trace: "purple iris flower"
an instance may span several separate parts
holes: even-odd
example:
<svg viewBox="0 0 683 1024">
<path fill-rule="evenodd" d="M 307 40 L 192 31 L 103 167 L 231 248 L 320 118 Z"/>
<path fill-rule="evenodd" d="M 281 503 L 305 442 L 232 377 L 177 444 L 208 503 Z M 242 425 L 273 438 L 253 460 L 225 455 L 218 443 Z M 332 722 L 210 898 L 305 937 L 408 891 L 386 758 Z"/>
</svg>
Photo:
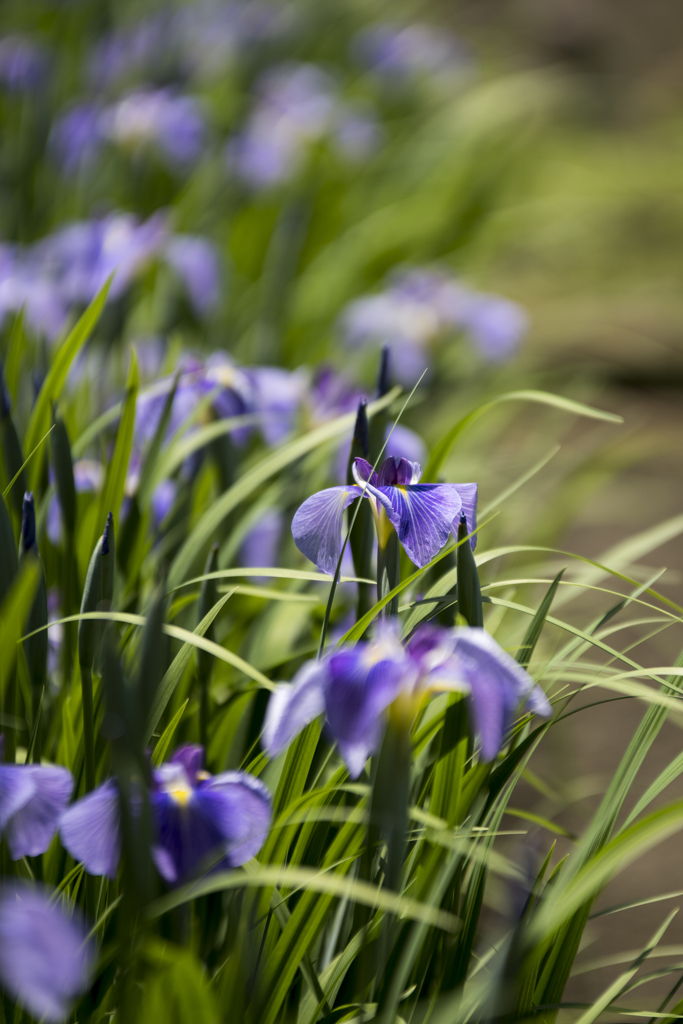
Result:
<svg viewBox="0 0 683 1024">
<path fill-rule="evenodd" d="M 340 322 L 341 334 L 348 346 L 355 347 L 371 344 L 387 344 L 391 347 L 393 369 L 398 380 L 406 386 L 412 386 L 428 366 L 429 351 L 438 340 L 455 332 L 465 331 L 485 358 L 496 362 L 514 354 L 528 327 L 528 318 L 522 307 L 499 296 L 478 293 L 443 271 L 428 269 L 415 269 L 395 275 L 387 287 L 376 295 L 366 296 L 351 302 L 343 313 Z"/>
<path fill-rule="evenodd" d="M 399 540 L 410 559 L 420 567 L 426 565 L 444 545 L 453 529 L 457 532 L 461 512 L 465 515 L 469 534 L 476 528 L 477 484 L 420 484 L 421 466 L 402 458 L 392 457 L 384 461 L 376 474 L 364 459 L 356 458 L 353 470 L 357 484 L 330 488 L 317 493 L 305 501 L 295 513 L 292 523 L 292 534 L 298 549 L 326 573 L 334 575 L 342 544 L 342 522 L 344 510 L 359 496 L 370 500 L 379 544 L 384 548 L 392 530 L 396 531 Z M 476 541 L 474 536 L 471 540 L 473 548 Z"/>
<path fill-rule="evenodd" d="M 469 73 L 472 65 L 471 58 L 465 46 L 455 37 L 442 28 L 419 22 L 402 26 L 383 22 L 366 30 L 354 40 L 354 49 L 360 60 L 380 76 L 393 83 L 397 81 L 425 75 L 433 76 Z"/>
<path fill-rule="evenodd" d="M 181 167 L 193 163 L 201 154 L 204 144 L 206 128 L 204 119 L 197 101 L 189 96 L 176 95 L 169 88 L 154 90 L 145 90 L 131 93 L 102 112 L 102 133 L 117 144 L 134 147 L 150 144 L 156 144 L 171 163 Z"/>
<path fill-rule="evenodd" d="M 220 265 L 217 252 L 212 243 L 201 237 L 186 235 L 175 235 L 170 238 L 165 249 L 166 260 L 178 274 L 186 289 L 195 312 L 199 315 L 205 314 L 216 306 L 219 298 L 221 282 Z"/>
<path fill-rule="evenodd" d="M 0 890 L 0 982 L 12 999 L 23 1006 L 34 1018 L 56 1024 L 67 1019 L 74 1001 L 87 990 L 96 959 L 94 942 L 88 940 L 85 926 L 74 907 L 64 908 L 48 890 L 19 883 L 5 883 Z"/>
<path fill-rule="evenodd" d="M 0 768 L 0 832 L 4 834 L 13 860 L 17 860 L 25 856 L 38 856 L 47 850 L 57 830 L 61 816 L 65 809 L 73 791 L 74 781 L 70 771 L 62 766 L 2 764 Z"/>
<path fill-rule="evenodd" d="M 101 120 L 102 108 L 98 102 L 84 102 L 74 106 L 56 120 L 50 134 L 49 144 L 63 170 L 68 174 L 74 173 L 80 166 L 92 163 L 98 155 L 104 141 Z"/>
<path fill-rule="evenodd" d="M 245 536 L 239 551 L 239 562 L 242 566 L 254 568 L 263 567 L 275 567 L 278 562 L 278 554 L 284 523 L 284 516 L 280 509 L 272 508 L 266 510 L 258 519 Z M 270 582 L 268 577 L 254 577 L 255 582 Z"/>
<path fill-rule="evenodd" d="M 266 786 L 258 779 L 244 772 L 230 771 L 214 776 L 203 770 L 204 752 L 202 746 L 186 745 L 177 749 L 170 761 L 154 772 L 155 790 L 151 797 L 158 836 L 153 855 L 159 872 L 166 881 L 173 884 L 193 875 L 204 867 L 239 867 L 256 856 L 266 839 L 272 815 L 271 796 Z"/>
<path fill-rule="evenodd" d="M 0 83 L 12 92 L 23 93 L 39 88 L 44 82 L 47 69 L 46 51 L 27 37 L 19 35 L 7 35 L 0 39 Z"/>
<path fill-rule="evenodd" d="M 255 857 L 264 843 L 270 824 L 272 810 L 270 792 L 260 780 L 244 772 L 230 771 L 213 776 L 203 770 L 204 752 L 202 746 L 186 745 L 177 749 L 169 761 L 153 771 L 153 787 L 150 800 L 156 835 L 153 857 L 161 876 L 171 884 L 180 883 L 203 868 L 236 867 Z M 63 815 L 60 826 L 61 840 L 68 852 L 92 874 L 104 874 L 115 878 L 120 857 L 119 802 L 115 783 L 111 780 L 76 803 Z"/>
<path fill-rule="evenodd" d="M 403 728 L 409 729 L 418 710 L 431 695 L 444 692 L 461 693 L 467 697 L 473 725 L 480 744 L 482 761 L 492 761 L 498 753 L 516 713 L 523 707 L 537 714 L 550 715 L 548 700 L 529 674 L 482 629 L 466 627 L 450 630 L 429 625 L 421 627 L 407 645 L 400 644 L 394 623 L 380 624 L 374 642 L 360 642 L 354 647 L 336 651 L 320 661 L 306 663 L 291 684 L 281 684 L 270 699 L 264 725 L 263 746 L 271 758 L 283 751 L 305 726 L 324 712 L 328 729 L 335 739 L 352 777 L 360 775 L 368 758 L 379 749 L 388 714 Z"/>
<path fill-rule="evenodd" d="M 100 491 L 104 480 L 104 470 L 101 464 L 91 459 L 79 459 L 73 465 L 74 481 L 76 493 L 96 493 Z M 55 547 L 59 547 L 62 541 L 62 516 L 58 496 L 54 493 L 48 506 L 46 521 L 46 531 L 49 539 Z"/>
</svg>

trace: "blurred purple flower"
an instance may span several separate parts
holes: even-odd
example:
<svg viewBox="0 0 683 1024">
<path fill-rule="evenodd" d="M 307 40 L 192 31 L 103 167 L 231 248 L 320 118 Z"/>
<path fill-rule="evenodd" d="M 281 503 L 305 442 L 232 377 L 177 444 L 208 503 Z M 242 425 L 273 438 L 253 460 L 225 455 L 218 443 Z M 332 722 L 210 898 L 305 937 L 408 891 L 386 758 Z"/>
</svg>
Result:
<svg viewBox="0 0 683 1024">
<path fill-rule="evenodd" d="M 298 549 L 324 572 L 334 575 L 342 544 L 342 524 L 344 511 L 358 496 L 370 500 L 379 545 L 384 548 L 391 533 L 395 529 L 399 540 L 409 558 L 420 567 L 426 565 L 445 544 L 452 529 L 456 534 L 461 510 L 465 516 L 469 533 L 476 527 L 477 484 L 420 484 L 421 466 L 401 458 L 387 458 L 375 473 L 365 460 L 357 458 L 353 470 L 357 484 L 329 488 L 311 496 L 299 507 L 292 520 L 292 534 Z M 472 548 L 476 542 L 476 536 L 471 539 Z"/>
<path fill-rule="evenodd" d="M 382 128 L 377 118 L 371 113 L 358 110 L 349 109 L 341 112 L 337 120 L 334 131 L 334 140 L 338 149 L 347 160 L 354 162 L 360 162 L 369 158 L 379 149 L 383 136 Z"/>
<path fill-rule="evenodd" d="M 116 876 L 120 859 L 120 813 L 118 789 L 114 780 L 109 780 L 70 806 L 62 816 L 59 825 L 60 839 L 65 849 L 77 862 L 82 863 L 89 874 L 106 876 L 113 880 Z"/>
<path fill-rule="evenodd" d="M 387 442 L 384 452 L 385 458 L 403 458 L 409 462 L 421 464 L 425 461 L 427 454 L 425 443 L 417 433 L 399 423 L 393 427 L 387 426 Z"/>
<path fill-rule="evenodd" d="M 48 890 L 32 887 L 25 883 L 4 883 L 0 891 L 0 981 L 12 999 L 19 1003 L 35 1018 L 55 1024 L 66 1020 L 76 999 L 87 990 L 96 959 L 95 943 L 88 940 L 85 924 L 72 906 L 65 908 Z"/>
<path fill-rule="evenodd" d="M 380 138 L 379 127 L 371 115 L 344 104 L 338 96 L 334 82 L 323 70 L 312 64 L 291 64 L 272 69 L 263 76 L 257 88 L 257 102 L 243 130 L 228 142 L 225 155 L 229 166 L 248 186 L 258 189 L 282 184 L 294 176 L 303 164 L 309 146 L 327 136 L 332 136 L 338 148 L 350 160 L 361 160 L 373 153 Z"/>
<path fill-rule="evenodd" d="M 472 60 L 468 50 L 459 40 L 441 26 L 418 23 L 402 26 L 383 22 L 361 32 L 354 41 L 354 51 L 362 62 L 377 74 L 391 81 L 423 76 L 436 76 L 445 74 L 468 75 L 472 68 Z"/>
<path fill-rule="evenodd" d="M 167 11 L 160 11 L 154 15 L 144 18 L 132 27 L 113 32 L 101 39 L 94 49 L 89 60 L 89 78 L 92 85 L 99 90 L 106 90 L 124 81 L 142 74 L 148 75 L 165 60 L 173 49 L 173 39 L 171 31 L 171 23 Z"/>
<path fill-rule="evenodd" d="M 98 155 L 104 140 L 101 122 L 102 107 L 98 102 L 84 102 L 74 106 L 56 120 L 51 131 L 49 144 L 63 170 L 71 176 L 79 167 L 93 162 Z"/>
<path fill-rule="evenodd" d="M 271 796 L 266 786 L 258 779 L 244 772 L 232 771 L 213 776 L 203 770 L 204 750 L 201 746 L 187 745 L 177 749 L 169 762 L 154 772 L 155 789 L 152 799 L 157 835 L 154 857 L 159 871 L 166 881 L 173 884 L 196 874 L 199 870 L 217 867 L 238 867 L 255 857 L 265 841 L 270 825 L 272 810 Z"/>
<path fill-rule="evenodd" d="M 205 314 L 215 307 L 219 301 L 221 282 L 220 264 L 217 251 L 214 245 L 205 238 L 187 235 L 174 235 L 169 238 L 165 248 L 165 258 L 178 274 L 184 285 L 193 307 L 198 315 Z"/>
<path fill-rule="evenodd" d="M 480 741 L 482 761 L 492 761 L 500 750 L 515 713 L 523 706 L 537 714 L 550 715 L 548 700 L 529 674 L 482 629 L 467 627 L 449 630 L 429 625 L 421 627 L 407 645 L 401 645 L 395 623 L 381 624 L 374 642 L 358 642 L 355 647 L 337 650 L 320 661 L 306 663 L 291 684 L 281 684 L 270 699 L 264 724 L 263 747 L 271 758 L 282 752 L 308 723 L 325 712 L 327 724 L 353 777 L 360 775 L 369 756 L 378 751 L 385 726 L 385 717 L 394 711 L 403 728 L 410 728 L 412 720 L 426 699 L 440 691 L 467 694 L 473 725 Z"/>
<path fill-rule="evenodd" d="M 45 49 L 26 36 L 14 34 L 0 38 L 0 84 L 11 92 L 23 93 L 38 89 L 44 84 L 48 64 Z"/>
<path fill-rule="evenodd" d="M 205 121 L 197 101 L 190 96 L 178 95 L 168 88 L 154 90 L 138 91 L 129 94 L 102 112 L 101 123 L 103 135 L 120 145 L 136 148 L 142 145 L 153 144 L 158 146 L 170 162 L 180 167 L 193 163 L 201 154 L 204 144 L 206 131 Z"/>
<path fill-rule="evenodd" d="M 75 489 L 77 493 L 96 493 L 100 491 L 104 480 L 104 470 L 101 464 L 89 459 L 79 459 L 73 465 Z M 62 517 L 58 498 L 55 492 L 52 496 L 48 507 L 46 519 L 46 531 L 49 539 L 54 546 L 59 547 L 62 541 Z"/>
<path fill-rule="evenodd" d="M 284 525 L 284 517 L 281 510 L 272 508 L 265 511 L 250 529 L 243 540 L 239 553 L 239 564 L 245 567 L 257 568 L 262 567 L 276 567 L 278 563 L 278 553 Z M 256 577 L 255 582 L 268 582 L 268 577 Z"/>
<path fill-rule="evenodd" d="M 514 355 L 521 340 L 528 331 L 529 319 L 525 311 L 515 303 L 495 295 L 480 294 L 472 295 L 466 303 L 462 318 L 462 323 L 483 355 L 492 362 L 502 361 Z"/>
<path fill-rule="evenodd" d="M 53 677 L 60 670 L 60 655 L 63 638 L 63 624 L 56 624 L 48 627 L 48 677 Z M 47 592 L 48 622 L 61 619 L 61 597 L 58 587 L 50 587 Z"/>
<path fill-rule="evenodd" d="M 61 766 L 4 764 L 0 768 L 0 832 L 4 834 L 12 859 L 17 860 L 26 856 L 36 856 L 46 851 L 57 831 L 60 818 L 68 803 L 73 789 L 74 781 L 70 771 Z"/>
<path fill-rule="evenodd" d="M 262 782 L 249 774 L 237 771 L 227 772 L 214 776 L 203 770 L 204 752 L 201 746 L 186 745 L 178 748 L 168 762 L 153 770 L 153 787 L 150 800 L 156 835 L 153 856 L 160 874 L 169 883 L 181 882 L 203 868 L 236 867 L 253 858 L 262 847 L 269 829 L 272 811 L 270 793 Z M 115 877 L 120 857 L 118 794 L 112 780 L 73 805 L 62 819 L 60 833 L 64 846 L 73 857 L 83 863 L 89 873 Z"/>
<path fill-rule="evenodd" d="M 302 371 L 288 371 L 278 367 L 261 367 L 245 368 L 244 372 L 251 385 L 250 410 L 259 417 L 259 425 L 266 444 L 274 446 L 282 442 L 294 429 L 296 418 L 306 393 L 306 377 Z"/>
<path fill-rule="evenodd" d="M 396 275 L 384 291 L 352 301 L 341 315 L 340 326 L 347 345 L 386 344 L 390 346 L 394 372 L 401 383 L 412 387 L 427 366 L 427 357 L 430 346 L 442 335 L 463 330 L 468 332 L 484 357 L 490 360 L 505 359 L 513 354 L 526 331 L 528 319 L 521 307 L 501 297 L 477 293 L 441 271 L 413 270 Z"/>
</svg>

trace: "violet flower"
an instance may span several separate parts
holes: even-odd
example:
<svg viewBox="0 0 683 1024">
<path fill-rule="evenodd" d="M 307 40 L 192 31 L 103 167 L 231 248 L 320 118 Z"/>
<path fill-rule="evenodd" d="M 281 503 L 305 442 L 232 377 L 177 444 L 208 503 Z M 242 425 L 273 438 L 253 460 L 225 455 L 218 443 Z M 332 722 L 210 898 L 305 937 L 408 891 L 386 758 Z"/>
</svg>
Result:
<svg viewBox="0 0 683 1024">
<path fill-rule="evenodd" d="M 177 273 L 184 285 L 191 303 L 197 315 L 204 315 L 217 305 L 220 294 L 221 278 L 219 258 L 215 247 L 206 239 L 197 236 L 183 235 L 175 235 L 170 238 L 165 249 L 166 261 Z"/>
<path fill-rule="evenodd" d="M 10 92 L 25 93 L 40 88 L 44 82 L 47 70 L 47 61 L 44 49 L 26 36 L 12 34 L 0 38 L 0 84 L 7 88 Z"/>
<path fill-rule="evenodd" d="M 103 134 L 117 144 L 133 148 L 148 145 L 156 145 L 171 163 L 180 167 L 193 163 L 201 154 L 204 145 L 206 130 L 204 118 L 196 100 L 189 96 L 176 95 L 169 89 L 134 91 L 103 111 L 101 120 Z"/>
<path fill-rule="evenodd" d="M 73 174 L 79 167 L 93 163 L 100 152 L 104 141 L 101 118 L 102 108 L 98 102 L 82 102 L 73 106 L 56 120 L 50 133 L 49 145 L 65 174 Z"/>
<path fill-rule="evenodd" d="M 47 850 L 58 828 L 59 822 L 73 791 L 74 781 L 70 771 L 62 766 L 34 764 L 25 765 L 13 764 L 0 764 L 0 833 L 4 834 L 12 859 L 17 860 L 26 856 L 38 856 Z"/>
<path fill-rule="evenodd" d="M 76 999 L 88 989 L 96 958 L 94 942 L 88 941 L 86 926 L 72 906 L 68 915 L 60 902 L 55 902 L 47 889 L 31 887 L 24 883 L 5 883 L 0 890 L 0 982 L 12 999 L 23 1006 L 34 1018 L 54 1024 L 66 1020 Z"/>
<path fill-rule="evenodd" d="M 263 747 L 271 758 L 282 752 L 305 726 L 324 712 L 327 725 L 353 778 L 361 773 L 368 757 L 379 750 L 388 714 L 403 728 L 408 729 L 423 702 L 439 692 L 453 692 L 465 694 L 484 762 L 493 760 L 500 750 L 515 714 L 523 706 L 537 714 L 547 715 L 551 712 L 546 697 L 528 673 L 481 628 L 464 627 L 451 630 L 429 625 L 422 626 L 406 646 L 400 644 L 394 623 L 379 624 L 376 640 L 333 652 L 322 660 L 304 664 L 291 684 L 281 684 L 270 699 L 264 724 Z"/>
<path fill-rule="evenodd" d="M 416 269 L 395 275 L 386 289 L 374 295 L 365 296 L 351 302 L 342 314 L 340 325 L 343 338 L 350 347 L 387 344 L 391 350 L 393 369 L 398 380 L 406 386 L 412 386 L 426 369 L 430 350 L 439 339 L 458 332 L 468 334 L 483 357 L 492 362 L 503 360 L 513 355 L 528 328 L 528 317 L 520 306 L 502 297 L 477 292 L 442 271 L 427 269 Z"/>
<path fill-rule="evenodd" d="M 415 23 L 403 26 L 389 23 L 380 23 L 360 33 L 354 42 L 354 49 L 358 57 L 379 76 L 392 84 L 419 76 L 460 76 L 471 73 L 472 61 L 467 48 L 454 36 L 443 28 L 423 23 Z"/>
<path fill-rule="evenodd" d="M 161 876 L 171 884 L 180 883 L 204 868 L 236 867 L 253 858 L 264 843 L 271 820 L 271 799 L 269 791 L 261 781 L 244 772 L 230 771 L 213 776 L 203 770 L 204 751 L 201 746 L 187 745 L 177 749 L 169 761 L 153 771 L 153 787 L 149 798 L 156 835 L 153 856 Z M 120 857 L 120 823 L 119 800 L 115 782 L 111 780 L 73 805 L 62 817 L 60 835 L 64 848 L 92 874 L 104 874 L 115 878 Z"/>
<path fill-rule="evenodd" d="M 104 469 L 100 463 L 90 459 L 79 459 L 73 465 L 73 469 L 75 489 L 77 493 L 96 493 L 100 491 L 104 480 Z M 63 532 L 62 515 L 58 497 L 55 492 L 52 496 L 48 507 L 46 519 L 46 532 L 51 543 L 56 547 L 60 546 Z"/>
<path fill-rule="evenodd" d="M 456 532 L 461 512 L 465 515 L 469 534 L 476 529 L 477 484 L 420 484 L 421 466 L 396 457 L 384 460 L 376 474 L 364 459 L 356 458 L 353 471 L 357 484 L 325 489 L 307 499 L 295 513 L 292 523 L 292 535 L 299 550 L 323 571 L 331 575 L 335 572 L 342 545 L 342 523 L 344 510 L 358 497 L 367 498 L 371 504 L 379 545 L 384 549 L 392 530 L 396 531 L 398 539 L 411 560 L 420 567 L 426 565 L 445 544 L 452 530 Z M 476 539 L 472 536 L 471 545 L 475 545 Z"/>
</svg>

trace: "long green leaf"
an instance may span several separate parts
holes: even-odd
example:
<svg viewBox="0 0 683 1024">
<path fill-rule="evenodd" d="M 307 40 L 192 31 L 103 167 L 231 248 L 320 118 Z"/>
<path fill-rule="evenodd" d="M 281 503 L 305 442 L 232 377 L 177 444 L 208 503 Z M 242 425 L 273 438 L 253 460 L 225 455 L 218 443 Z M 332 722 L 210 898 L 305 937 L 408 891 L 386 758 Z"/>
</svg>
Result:
<svg viewBox="0 0 683 1024">
<path fill-rule="evenodd" d="M 119 425 L 114 453 L 108 468 L 104 486 L 100 495 L 99 512 L 95 526 L 96 537 L 109 512 L 113 514 L 115 529 L 118 533 L 120 508 L 123 497 L 128 466 L 132 446 L 139 379 L 137 360 L 134 348 L 131 348 L 130 363 L 126 385 L 126 393 L 121 420 Z"/>
<path fill-rule="evenodd" d="M 57 352 L 34 405 L 24 441 L 24 451 L 33 451 L 50 427 L 51 406 L 59 397 L 69 369 L 74 359 L 95 328 L 106 300 L 113 275 L 111 275 L 79 319 Z M 43 462 L 42 455 L 33 460 L 29 473 L 30 488 L 35 489 L 39 480 Z"/>
<path fill-rule="evenodd" d="M 563 397 L 546 392 L 534 390 L 521 390 L 503 394 L 471 411 L 453 426 L 434 448 L 424 473 L 424 481 L 435 481 L 443 465 L 458 438 L 464 430 L 490 409 L 501 403 L 512 401 L 524 401 L 548 405 L 573 414 L 618 424 L 623 422 L 623 417 L 603 411 Z"/>
</svg>

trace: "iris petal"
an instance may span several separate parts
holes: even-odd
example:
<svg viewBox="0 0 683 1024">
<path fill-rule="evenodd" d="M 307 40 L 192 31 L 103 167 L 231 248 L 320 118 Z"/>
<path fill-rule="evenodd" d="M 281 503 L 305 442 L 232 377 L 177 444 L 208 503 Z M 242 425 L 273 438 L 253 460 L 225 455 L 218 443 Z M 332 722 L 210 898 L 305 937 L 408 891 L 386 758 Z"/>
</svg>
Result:
<svg viewBox="0 0 683 1024">
<path fill-rule="evenodd" d="M 201 866 L 213 867 L 222 860 L 222 835 L 212 820 L 201 813 L 196 806 L 196 792 L 186 804 L 181 804 L 164 790 L 152 794 L 151 803 L 155 817 L 157 843 L 153 854 L 158 870 L 167 882 L 176 883 L 194 875 Z"/>
<path fill-rule="evenodd" d="M 498 753 L 503 743 L 505 733 L 520 704 L 533 692 L 534 680 L 483 628 L 466 628 L 456 629 L 455 652 L 462 665 L 464 675 L 471 687 L 471 704 L 474 722 L 482 744 L 482 756 L 484 760 L 492 760 Z"/>
<path fill-rule="evenodd" d="M 411 462 L 402 457 L 390 457 L 385 460 L 379 469 L 377 486 L 381 487 L 388 486 L 410 486 L 418 483 L 422 475 L 422 468 L 418 462 Z"/>
<path fill-rule="evenodd" d="M 35 777 L 25 770 L 25 766 L 13 764 L 0 765 L 0 831 L 4 830 L 11 817 L 32 798 L 35 792 Z"/>
<path fill-rule="evenodd" d="M 86 929 L 77 915 L 67 916 L 59 903 L 50 901 L 47 892 L 20 885 L 4 886 L 0 894 L 0 981 L 13 999 L 22 1004 L 32 1017 L 52 1023 L 64 1021 L 68 1017 L 73 1001 L 87 989 L 95 958 L 93 942 L 86 942 Z"/>
<path fill-rule="evenodd" d="M 258 779 L 244 772 L 233 771 L 220 774 L 200 784 L 196 792 L 194 803 L 197 811 L 210 820 L 222 837 L 227 864 L 231 867 L 237 867 L 252 859 L 258 853 L 266 839 L 272 816 L 271 796 L 266 786 Z"/>
<path fill-rule="evenodd" d="M 475 483 L 467 483 L 463 484 L 454 484 L 450 485 L 455 489 L 461 498 L 462 506 L 460 513 L 454 521 L 452 525 L 453 533 L 456 539 L 461 514 L 464 514 L 466 522 L 468 534 L 472 534 L 476 530 L 477 522 L 478 485 Z M 477 536 L 475 533 L 470 539 L 470 546 L 474 551 L 477 541 Z"/>
<path fill-rule="evenodd" d="M 326 671 L 319 661 L 312 661 L 305 664 L 299 671 L 291 684 L 280 684 L 270 698 L 266 713 L 261 744 L 270 758 L 277 757 L 309 723 L 319 716 L 325 709 L 323 686 Z"/>
<path fill-rule="evenodd" d="M 411 560 L 419 567 L 426 565 L 439 551 L 447 541 L 455 518 L 459 512 L 462 504 L 459 495 L 451 485 L 419 484 L 411 486 L 383 487 L 377 489 L 376 493 L 384 498 L 383 505 L 403 547 Z"/>
<path fill-rule="evenodd" d="M 299 508 L 295 514 L 292 523 L 292 535 L 298 549 L 322 570 L 330 575 L 334 575 L 341 550 L 341 540 L 343 512 L 362 491 L 359 487 L 351 485 L 326 489 L 311 496 Z"/>
<path fill-rule="evenodd" d="M 72 805 L 62 816 L 59 828 L 62 845 L 75 860 L 83 863 L 87 872 L 92 875 L 105 875 L 112 879 L 116 877 L 120 856 L 120 815 L 118 790 L 113 780 L 110 780 Z"/>
<path fill-rule="evenodd" d="M 396 660 L 386 659 L 370 664 L 364 656 L 364 647 L 357 647 L 331 656 L 329 660 L 330 671 L 325 686 L 325 701 L 328 723 L 353 779 L 359 776 L 369 756 L 377 750 L 384 730 L 383 713 L 401 691 L 408 666 Z"/>
<path fill-rule="evenodd" d="M 24 856 L 36 856 L 45 852 L 48 848 L 57 830 L 61 816 L 66 808 L 73 789 L 74 781 L 70 771 L 61 766 L 23 765 L 23 771 L 33 779 L 35 789 L 32 796 L 7 822 L 5 833 L 12 859 L 17 860 Z"/>
</svg>

